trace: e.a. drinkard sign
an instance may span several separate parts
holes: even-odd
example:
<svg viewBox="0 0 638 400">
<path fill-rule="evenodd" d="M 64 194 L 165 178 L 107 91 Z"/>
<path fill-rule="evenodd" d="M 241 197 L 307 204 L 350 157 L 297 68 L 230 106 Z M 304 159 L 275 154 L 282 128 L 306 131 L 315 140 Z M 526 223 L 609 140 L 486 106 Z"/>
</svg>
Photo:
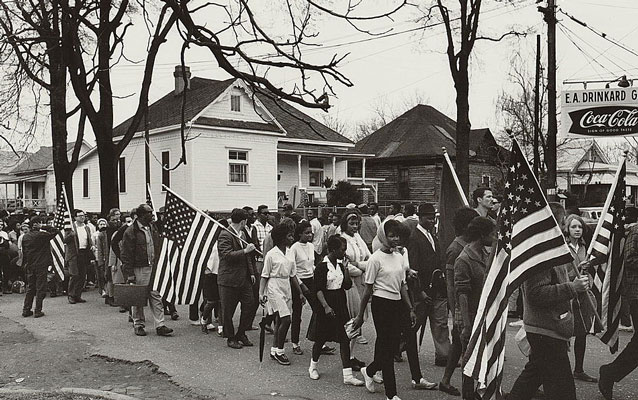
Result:
<svg viewBox="0 0 638 400">
<path fill-rule="evenodd" d="M 630 88 L 613 88 L 563 91 L 562 95 L 561 118 L 561 132 L 570 138 L 626 136 L 638 135 L 638 88 L 628 87 Z"/>
</svg>

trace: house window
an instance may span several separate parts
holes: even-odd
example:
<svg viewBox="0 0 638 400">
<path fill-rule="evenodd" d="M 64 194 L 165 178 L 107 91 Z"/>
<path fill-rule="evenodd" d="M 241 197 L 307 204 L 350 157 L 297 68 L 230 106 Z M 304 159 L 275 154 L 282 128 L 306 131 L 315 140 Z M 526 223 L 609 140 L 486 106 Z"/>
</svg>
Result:
<svg viewBox="0 0 638 400">
<path fill-rule="evenodd" d="M 398 181 L 398 195 L 400 199 L 409 199 L 409 168 L 399 168 Z"/>
<path fill-rule="evenodd" d="M 231 111 L 236 112 L 240 112 L 241 110 L 241 97 L 238 95 L 231 95 Z"/>
<path fill-rule="evenodd" d="M 170 188 L 170 152 L 168 151 L 163 151 L 161 155 L 162 161 L 162 185 L 163 185 Z"/>
<path fill-rule="evenodd" d="M 248 183 L 248 152 L 239 150 L 229 150 L 229 183 Z"/>
<path fill-rule="evenodd" d="M 122 193 L 126 193 L 126 176 L 125 161 L 125 157 L 121 157 L 118 161 L 118 166 L 119 188 L 119 192 Z"/>
<path fill-rule="evenodd" d="M 31 185 L 31 190 L 32 194 L 31 198 L 34 199 L 38 199 L 39 197 L 39 184 L 35 182 L 32 182 Z"/>
<path fill-rule="evenodd" d="M 490 176 L 488 175 L 482 175 L 481 185 L 484 187 L 490 187 Z"/>
<path fill-rule="evenodd" d="M 82 170 L 83 172 L 83 198 L 88 198 L 89 196 L 89 170 L 90 169 L 86 168 Z"/>
<path fill-rule="evenodd" d="M 309 171 L 309 187 L 321 187 L 324 180 L 324 163 L 322 159 L 308 159 Z"/>
</svg>

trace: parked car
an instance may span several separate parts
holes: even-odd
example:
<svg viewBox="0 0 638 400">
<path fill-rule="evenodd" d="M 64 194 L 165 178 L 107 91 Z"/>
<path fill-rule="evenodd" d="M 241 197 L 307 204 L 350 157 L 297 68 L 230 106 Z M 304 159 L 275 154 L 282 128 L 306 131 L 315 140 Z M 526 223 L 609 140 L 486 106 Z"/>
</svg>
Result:
<svg viewBox="0 0 638 400">
<path fill-rule="evenodd" d="M 584 219 L 589 219 L 597 221 L 600 217 L 602 212 L 603 207 L 581 207 L 579 209 L 581 213 L 581 217 Z"/>
</svg>

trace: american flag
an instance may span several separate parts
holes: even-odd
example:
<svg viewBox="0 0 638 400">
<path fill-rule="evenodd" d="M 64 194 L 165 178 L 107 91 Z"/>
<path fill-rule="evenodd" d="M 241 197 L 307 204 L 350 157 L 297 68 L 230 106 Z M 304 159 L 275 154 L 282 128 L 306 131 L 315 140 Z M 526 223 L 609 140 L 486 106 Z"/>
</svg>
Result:
<svg viewBox="0 0 638 400">
<path fill-rule="evenodd" d="M 603 210 L 601 218 L 595 232 L 595 237 L 591 245 L 591 265 L 597 265 L 592 291 L 597 300 L 600 314 L 603 325 L 603 331 L 598 335 L 601 340 L 610 347 L 611 352 L 615 353 L 618 349 L 618 332 L 620 316 L 620 288 L 624 265 L 623 260 L 623 246 L 625 234 L 625 217 L 626 163 L 623 159 L 608 199 Z"/>
<path fill-rule="evenodd" d="M 54 269 L 62 281 L 65 279 L 63 271 L 65 260 L 65 248 L 64 239 L 65 229 L 72 229 L 72 223 L 69 211 L 66 205 L 66 202 L 64 194 L 64 190 L 61 190 L 58 196 L 56 211 L 54 219 L 54 228 L 58 229 L 59 233 L 54 238 L 50 240 L 50 249 L 52 256 Z"/>
<path fill-rule="evenodd" d="M 572 262 L 573 258 L 542 191 L 526 160 L 518 144 L 514 139 L 507 180 L 505 184 L 505 195 L 498 221 L 498 240 L 494 249 L 492 261 L 482 291 L 469 345 L 465 355 L 464 374 L 478 380 L 480 390 L 484 390 L 483 399 L 501 398 L 501 384 L 504 362 L 504 349 L 508 307 L 508 297 L 520 284 L 532 275 L 550 268 Z"/>
<path fill-rule="evenodd" d="M 167 301 L 177 304 L 191 304 L 195 302 L 199 287 L 200 276 L 208 261 L 212 255 L 213 247 L 218 237 L 220 230 L 218 223 L 185 202 L 171 191 L 167 189 L 164 215 L 162 220 L 163 228 L 162 246 L 153 279 L 153 290 L 157 290 Z"/>
</svg>

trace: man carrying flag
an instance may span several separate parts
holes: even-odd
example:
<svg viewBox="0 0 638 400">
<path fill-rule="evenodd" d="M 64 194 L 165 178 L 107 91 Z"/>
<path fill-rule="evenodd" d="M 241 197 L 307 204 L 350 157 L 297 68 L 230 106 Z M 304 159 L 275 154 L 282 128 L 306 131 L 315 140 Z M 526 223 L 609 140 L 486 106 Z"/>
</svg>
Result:
<svg viewBox="0 0 638 400">
<path fill-rule="evenodd" d="M 569 283 L 566 267 L 571 266 L 573 259 L 558 224 L 563 222 L 565 212 L 560 204 L 548 204 L 534 175 L 517 142 L 513 140 L 509 171 L 505 186 L 505 195 L 498 223 L 498 239 L 493 251 L 492 260 L 481 295 L 471 338 L 465 356 L 464 374 L 478 380 L 484 399 L 500 398 L 504 359 L 505 334 L 507 323 L 508 296 L 523 282 L 524 322 L 531 348 L 529 361 L 507 399 L 530 399 L 541 384 L 550 399 L 575 400 L 575 388 L 567 351 L 573 328 L 571 301 L 578 293 L 587 290 L 588 282 L 586 276 Z"/>
</svg>

